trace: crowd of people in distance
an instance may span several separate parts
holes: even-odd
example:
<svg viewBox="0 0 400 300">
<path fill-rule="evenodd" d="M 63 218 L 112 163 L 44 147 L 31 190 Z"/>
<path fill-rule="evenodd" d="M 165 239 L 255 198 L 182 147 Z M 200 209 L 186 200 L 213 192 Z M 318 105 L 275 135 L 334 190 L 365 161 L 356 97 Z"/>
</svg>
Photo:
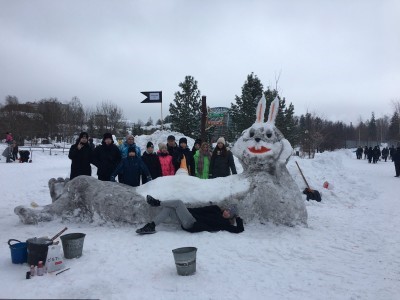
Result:
<svg viewBox="0 0 400 300">
<path fill-rule="evenodd" d="M 74 145 L 70 146 L 69 157 L 71 160 L 71 165 L 70 180 L 80 175 L 86 175 L 91 176 L 91 163 L 97 167 L 97 176 L 99 180 L 106 181 L 115 181 L 118 177 L 118 182 L 132 186 L 139 186 L 159 177 L 175 175 L 182 166 L 187 170 L 188 175 L 197 177 L 201 179 L 224 177 L 237 173 L 232 153 L 227 147 L 224 138 L 220 137 L 214 150 L 210 151 L 210 145 L 206 142 L 196 139 L 194 146 L 190 150 L 187 144 L 187 138 L 182 137 L 177 144 L 173 135 L 168 136 L 166 143 L 159 143 L 157 152 L 154 151 L 154 146 L 152 142 L 148 142 L 145 150 L 142 155 L 141 150 L 135 143 L 134 135 L 127 135 L 124 141 L 119 146 L 115 145 L 111 133 L 104 133 L 101 145 L 95 147 L 87 132 L 81 132 Z"/>
<path fill-rule="evenodd" d="M 364 159 L 368 159 L 368 163 L 372 163 L 376 164 L 380 160 L 387 162 L 388 159 L 394 162 L 395 168 L 395 173 L 396 173 L 395 177 L 400 177 L 400 146 L 396 148 L 392 144 L 391 148 L 385 147 L 381 150 L 378 145 L 373 148 L 366 146 L 363 149 L 360 145 L 356 150 L 356 159 L 362 159 L 364 153 Z"/>
</svg>

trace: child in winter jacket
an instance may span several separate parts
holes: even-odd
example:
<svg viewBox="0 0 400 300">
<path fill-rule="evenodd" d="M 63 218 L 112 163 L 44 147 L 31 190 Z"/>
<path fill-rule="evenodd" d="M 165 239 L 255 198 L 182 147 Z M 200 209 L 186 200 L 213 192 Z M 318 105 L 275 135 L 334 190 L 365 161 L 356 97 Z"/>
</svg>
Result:
<svg viewBox="0 0 400 300">
<path fill-rule="evenodd" d="M 159 143 L 159 147 L 158 156 L 160 163 L 161 166 L 162 176 L 167 176 L 174 175 L 175 173 L 175 169 L 172 162 L 172 157 L 169 153 L 167 147 L 167 145 L 163 143 Z"/>
<path fill-rule="evenodd" d="M 152 180 L 148 169 L 141 159 L 136 155 L 136 151 L 135 147 L 129 147 L 128 152 L 128 156 L 122 159 L 120 163 L 111 175 L 110 181 L 115 182 L 115 177 L 119 174 L 123 174 L 123 180 L 119 182 L 135 187 L 140 185 L 140 179 L 141 175 L 147 177 L 147 182 Z"/>
<path fill-rule="evenodd" d="M 207 142 L 203 142 L 199 150 L 197 150 L 194 156 L 195 166 L 195 171 L 196 177 L 200 178 L 201 179 L 208 179 L 209 177 L 209 169 L 211 158 L 211 154 L 209 150 L 209 146 Z"/>
<path fill-rule="evenodd" d="M 146 147 L 146 151 L 144 152 L 142 156 L 142 160 L 147 167 L 149 171 L 152 178 L 153 179 L 155 179 L 161 176 L 162 176 L 161 171 L 161 167 L 160 162 L 158 156 L 154 151 L 154 146 L 152 142 L 148 142 Z M 142 182 L 144 185 L 147 181 L 147 177 L 142 177 Z"/>
</svg>

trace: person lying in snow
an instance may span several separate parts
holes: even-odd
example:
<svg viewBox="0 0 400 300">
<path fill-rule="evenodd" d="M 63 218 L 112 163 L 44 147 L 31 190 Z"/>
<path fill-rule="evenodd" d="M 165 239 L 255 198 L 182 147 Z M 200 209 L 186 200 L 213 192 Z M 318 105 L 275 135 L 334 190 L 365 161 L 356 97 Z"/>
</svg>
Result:
<svg viewBox="0 0 400 300">
<path fill-rule="evenodd" d="M 244 231 L 243 221 L 237 214 L 237 209 L 235 206 L 225 209 L 221 209 L 218 205 L 213 205 L 195 208 L 187 208 L 181 200 L 176 200 L 160 201 L 147 194 L 147 203 L 154 207 L 161 206 L 162 208 L 161 212 L 155 217 L 154 221 L 137 230 L 136 233 L 141 234 L 148 234 L 155 233 L 155 226 L 159 225 L 169 217 L 175 214 L 183 230 L 193 233 L 203 231 L 207 231 L 211 232 L 223 230 L 233 233 L 239 233 Z M 236 226 L 232 225 L 236 222 Z"/>
</svg>

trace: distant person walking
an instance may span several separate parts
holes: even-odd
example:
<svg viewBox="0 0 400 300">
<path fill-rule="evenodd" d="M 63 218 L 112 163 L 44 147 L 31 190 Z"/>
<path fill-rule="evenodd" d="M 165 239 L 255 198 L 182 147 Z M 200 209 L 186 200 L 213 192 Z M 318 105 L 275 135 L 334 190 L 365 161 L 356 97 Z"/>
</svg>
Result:
<svg viewBox="0 0 400 300">
<path fill-rule="evenodd" d="M 386 163 L 389 153 L 389 149 L 386 147 L 382 149 L 382 161 L 383 159 Z"/>
<path fill-rule="evenodd" d="M 369 163 L 373 162 L 372 161 L 373 155 L 373 151 L 372 147 L 369 147 L 368 150 L 367 154 L 368 162 Z"/>
<path fill-rule="evenodd" d="M 211 158 L 210 169 L 210 178 L 224 177 L 228 176 L 232 174 L 237 174 L 237 173 L 232 152 L 226 148 L 225 141 L 224 137 L 220 137 L 217 141 L 217 145 L 214 150 Z"/>
<path fill-rule="evenodd" d="M 390 158 L 393 162 L 393 158 L 395 151 L 396 153 L 396 148 L 395 150 L 394 145 L 393 145 L 389 148 L 389 152 Z"/>
<path fill-rule="evenodd" d="M 93 155 L 93 163 L 98 169 L 97 174 L 99 180 L 106 181 L 110 181 L 111 175 L 121 161 L 121 154 L 118 148 L 114 143 L 111 133 L 105 133 L 103 137 L 102 144 L 95 148 Z"/>
<path fill-rule="evenodd" d="M 364 149 L 364 159 L 367 159 L 368 152 L 369 150 L 367 146 L 365 146 Z"/>
<path fill-rule="evenodd" d="M 395 171 L 396 173 L 395 177 L 400 177 L 400 145 L 396 150 L 393 155 L 393 160 L 395 167 Z"/>
<path fill-rule="evenodd" d="M 93 152 L 88 142 L 88 132 L 81 132 L 75 144 L 70 147 L 68 158 L 71 159 L 71 165 L 70 178 L 71 180 L 77 176 L 84 175 L 91 176 L 92 172 L 91 168 L 91 164 L 93 159 Z"/>
</svg>

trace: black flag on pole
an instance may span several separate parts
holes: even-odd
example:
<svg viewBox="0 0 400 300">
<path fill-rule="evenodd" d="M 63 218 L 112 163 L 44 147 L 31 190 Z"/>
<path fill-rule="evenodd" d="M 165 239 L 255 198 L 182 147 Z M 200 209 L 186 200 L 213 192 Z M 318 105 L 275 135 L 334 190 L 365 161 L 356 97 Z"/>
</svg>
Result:
<svg viewBox="0 0 400 300">
<path fill-rule="evenodd" d="M 140 92 L 147 97 L 147 98 L 140 103 L 162 103 L 162 91 L 157 91 L 155 92 Z"/>
</svg>

